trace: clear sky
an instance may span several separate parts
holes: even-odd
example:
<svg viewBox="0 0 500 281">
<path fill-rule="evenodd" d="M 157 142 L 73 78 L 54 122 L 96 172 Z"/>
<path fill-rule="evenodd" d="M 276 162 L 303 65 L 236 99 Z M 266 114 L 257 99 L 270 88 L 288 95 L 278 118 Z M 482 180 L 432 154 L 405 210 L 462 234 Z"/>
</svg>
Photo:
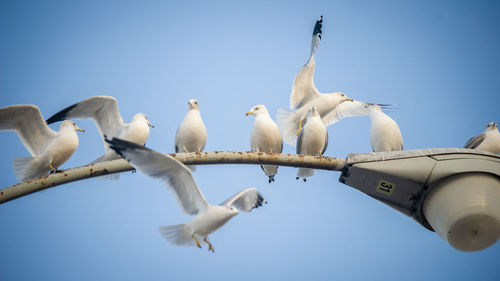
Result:
<svg viewBox="0 0 500 281">
<path fill-rule="evenodd" d="M 136 112 L 146 113 L 154 125 L 147 146 L 162 152 L 173 152 L 176 127 L 184 118 L 189 98 L 198 99 L 208 132 L 206 151 L 249 150 L 249 137 L 254 118 L 243 115 L 255 104 L 265 104 L 274 118 L 278 108 L 288 108 L 293 77 L 308 59 L 311 35 L 315 21 L 320 15 L 324 15 L 323 38 L 316 56 L 316 85 L 321 92 L 341 91 L 358 100 L 399 105 L 388 114 L 400 124 L 406 149 L 462 147 L 468 138 L 482 132 L 489 121 L 500 122 L 500 5 L 494 1 L 200 1 L 16 1 L 0 1 L 0 107 L 16 104 L 37 104 L 45 118 L 71 104 L 95 95 L 116 96 L 123 119 L 129 121 Z M 318 171 L 306 184 L 295 180 L 296 169 L 282 167 L 271 185 L 258 166 L 242 165 L 199 166 L 194 176 L 209 202 L 217 204 L 243 188 L 256 186 L 270 203 L 248 214 L 241 214 L 210 236 L 215 248 L 215 255 L 206 249 L 175 247 L 166 242 L 157 231 L 158 226 L 183 223 L 191 219 L 182 214 L 172 194 L 159 182 L 139 173 L 124 173 L 119 180 L 89 179 L 57 187 L 0 205 L 0 280 L 411 280 L 500 280 L 500 243 L 480 252 L 466 253 L 455 250 L 434 233 L 425 229 L 411 219 L 360 192 L 338 182 L 339 172 Z M 370 152 L 368 116 L 346 119 L 328 128 L 330 139 L 325 155 L 344 158 L 348 153 Z M 17 183 L 12 168 L 12 158 L 30 155 L 13 132 L 0 132 L 0 188 Z M 87 132 L 80 135 L 80 147 L 62 169 L 87 164 L 103 153 L 103 147 L 95 125 L 89 120 L 75 120 Z M 284 152 L 293 153 L 296 149 L 285 144 Z"/>
</svg>

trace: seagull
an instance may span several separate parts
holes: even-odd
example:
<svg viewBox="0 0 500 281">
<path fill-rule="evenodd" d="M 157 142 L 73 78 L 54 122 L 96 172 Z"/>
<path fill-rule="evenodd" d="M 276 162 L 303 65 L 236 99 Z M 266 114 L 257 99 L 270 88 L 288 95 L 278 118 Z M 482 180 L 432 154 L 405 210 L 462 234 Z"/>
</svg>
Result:
<svg viewBox="0 0 500 281">
<path fill-rule="evenodd" d="M 199 105 L 197 100 L 192 99 L 188 101 L 189 108 L 186 114 L 184 119 L 177 129 L 175 140 L 175 153 L 190 152 L 202 152 L 206 144 L 207 138 L 207 131 L 200 114 Z M 190 165 L 189 167 L 192 171 L 196 171 L 196 166 Z"/>
<path fill-rule="evenodd" d="M 257 105 L 252 107 L 250 111 L 246 113 L 246 116 L 252 115 L 256 116 L 251 134 L 250 141 L 251 150 L 255 152 L 282 153 L 283 145 L 281 132 L 275 122 L 273 121 L 264 105 Z M 274 165 L 261 165 L 262 169 L 269 179 L 269 183 L 274 182 L 274 177 L 277 173 L 278 166 Z"/>
<path fill-rule="evenodd" d="M 196 216 L 186 224 L 182 224 L 167 226 L 163 226 L 159 228 L 160 232 L 168 242 L 174 245 L 183 246 L 196 246 L 201 248 L 200 238 L 209 246 L 208 250 L 214 252 L 214 248 L 208 239 L 208 235 L 212 233 L 225 224 L 233 217 L 238 214 L 238 210 L 245 212 L 250 212 L 253 208 L 257 208 L 266 202 L 256 188 L 248 188 L 234 195 L 219 205 L 212 205 L 207 202 L 196 183 L 189 168 L 169 155 L 163 154 L 147 148 L 125 141 L 115 138 L 107 141 L 114 150 L 129 162 L 136 169 L 151 177 L 161 180 L 174 194 L 181 208 L 186 215 Z"/>
<path fill-rule="evenodd" d="M 402 137 L 401 132 L 397 123 L 387 115 L 383 112 L 381 106 L 376 104 L 369 104 L 371 124 L 370 133 L 370 139 L 373 152 L 388 151 L 396 151 L 403 150 L 403 141 Z"/>
<path fill-rule="evenodd" d="M 497 124 L 494 122 L 489 122 L 486 127 L 485 131 L 481 134 L 469 139 L 465 145 L 464 148 L 476 149 L 490 152 L 496 154 L 500 154 L 500 134 L 498 130 Z"/>
<path fill-rule="evenodd" d="M 304 128 L 301 130 L 297 139 L 296 151 L 298 155 L 299 154 L 317 156 L 322 156 L 326 149 L 328 144 L 328 133 L 325 126 L 322 121 L 318 111 L 317 112 L 316 107 L 312 107 L 309 111 L 306 118 L 306 122 Z M 315 173 L 313 169 L 305 168 L 299 168 L 297 174 L 296 179 L 302 178 L 305 183 L 306 178 L 311 176 Z"/>
<path fill-rule="evenodd" d="M 346 117 L 365 115 L 370 113 L 367 107 L 368 103 L 363 102 L 351 99 L 341 92 L 321 93 L 317 90 L 314 81 L 315 58 L 315 53 L 319 45 L 322 34 L 322 29 L 323 17 L 321 16 L 316 22 L 313 32 L 311 46 L 311 53 L 308 61 L 295 76 L 292 87 L 292 92 L 290 98 L 290 110 L 295 108 L 295 112 L 282 109 L 278 109 L 277 121 L 283 133 L 285 142 L 294 146 L 296 138 L 304 125 L 307 113 L 314 105 L 319 113 L 324 124 L 328 126 L 337 122 Z"/>
<path fill-rule="evenodd" d="M 117 137 L 143 146 L 149 136 L 149 127 L 155 128 L 149 121 L 147 116 L 141 112 L 134 115 L 130 123 L 126 123 L 123 121 L 119 111 L 116 98 L 109 96 L 94 96 L 69 106 L 55 114 L 45 121 L 49 124 L 63 120 L 70 119 L 79 119 L 90 118 L 95 122 L 100 134 L 103 138 L 105 153 L 90 163 L 97 163 L 121 158 L 114 151 L 109 149 L 108 145 L 104 140 L 104 134 L 108 137 Z"/>
<path fill-rule="evenodd" d="M 72 121 L 68 120 L 61 123 L 58 133 L 48 127 L 43 118 L 38 107 L 33 105 L 12 105 L 0 109 L 0 130 L 14 130 L 32 156 L 33 157 L 18 157 L 14 158 L 13 163 L 14 171 L 18 180 L 22 182 L 31 179 L 48 174 L 50 172 L 61 172 L 57 168 L 68 160 L 73 154 L 77 148 L 79 143 L 78 137 L 76 131 L 85 132 Z"/>
</svg>

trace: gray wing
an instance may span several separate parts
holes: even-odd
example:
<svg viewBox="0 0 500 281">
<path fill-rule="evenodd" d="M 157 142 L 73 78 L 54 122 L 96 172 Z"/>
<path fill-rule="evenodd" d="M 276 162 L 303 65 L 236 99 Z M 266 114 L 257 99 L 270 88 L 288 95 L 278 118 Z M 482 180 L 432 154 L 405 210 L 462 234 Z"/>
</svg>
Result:
<svg viewBox="0 0 500 281">
<path fill-rule="evenodd" d="M 322 34 L 322 26 L 323 18 L 321 15 L 320 18 L 317 20 L 313 30 L 311 45 L 311 52 L 310 57 L 308 61 L 301 69 L 297 74 L 294 79 L 292 87 L 292 92 L 290 98 L 290 108 L 299 108 L 310 101 L 318 97 L 320 93 L 315 86 L 314 81 L 314 74 L 315 66 L 314 55 L 319 45 Z"/>
<path fill-rule="evenodd" d="M 477 148 L 484 140 L 486 136 L 486 134 L 484 133 L 481 134 L 476 136 L 469 139 L 465 145 L 464 148 L 468 148 L 473 149 Z"/>
<path fill-rule="evenodd" d="M 253 209 L 258 207 L 265 203 L 267 203 L 262 196 L 257 190 L 256 188 L 248 188 L 236 194 L 219 205 L 231 205 L 244 212 L 249 212 Z"/>
<path fill-rule="evenodd" d="M 350 117 L 366 115 L 370 114 L 370 110 L 369 107 L 370 103 L 360 102 L 362 101 L 353 100 L 355 101 L 345 101 L 336 106 L 336 107 L 324 116 L 322 116 L 322 120 L 326 127 L 337 122 L 346 117 Z"/>
<path fill-rule="evenodd" d="M 298 108 L 320 96 L 320 93 L 315 86 L 314 81 L 314 72 L 315 66 L 314 55 L 309 60 L 301 69 L 297 74 L 294 79 L 292 87 L 292 92 L 290 98 L 290 108 Z"/>
<path fill-rule="evenodd" d="M 206 209 L 208 204 L 192 176 L 190 169 L 180 162 L 169 155 L 162 154 L 147 148 L 114 137 L 112 140 L 106 140 L 114 151 L 130 162 L 132 166 L 149 176 L 160 180 L 165 183 L 174 194 L 182 210 L 188 215 L 195 215 L 199 212 Z"/>
<path fill-rule="evenodd" d="M 115 136 L 119 136 L 122 131 L 124 130 L 126 125 L 123 121 L 118 108 L 117 101 L 114 97 L 108 96 L 95 96 L 67 107 L 47 119 L 47 124 L 68 119 L 78 119 L 91 118 L 96 124 L 101 136 L 105 135 L 110 137 Z M 104 142 L 105 150 L 108 143 Z"/>
<path fill-rule="evenodd" d="M 58 133 L 50 129 L 45 122 L 38 108 L 33 105 L 12 105 L 0 109 L 0 130 L 15 130 L 24 145 L 33 157 L 34 156 L 42 154 L 48 144 L 49 144 L 57 137 Z"/>
<path fill-rule="evenodd" d="M 328 144 L 328 132 L 326 129 L 325 142 L 324 146 L 321 153 L 323 156 L 325 151 L 326 151 Z"/>
</svg>

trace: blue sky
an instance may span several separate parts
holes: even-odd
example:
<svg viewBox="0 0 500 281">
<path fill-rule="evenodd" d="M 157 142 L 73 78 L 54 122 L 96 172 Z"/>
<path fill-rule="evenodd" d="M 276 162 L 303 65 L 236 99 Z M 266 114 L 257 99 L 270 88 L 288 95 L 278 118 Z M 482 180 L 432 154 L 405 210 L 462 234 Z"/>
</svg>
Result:
<svg viewBox="0 0 500 281">
<path fill-rule="evenodd" d="M 197 98 L 208 133 L 206 151 L 225 150 L 249 150 L 249 137 L 254 118 L 243 115 L 255 104 L 265 104 L 274 118 L 277 108 L 288 108 L 293 77 L 308 58 L 312 30 L 317 17 L 324 15 L 323 38 L 316 56 L 316 85 L 321 92 L 341 91 L 358 100 L 399 105 L 388 114 L 400 124 L 406 149 L 462 147 L 468 138 L 481 132 L 489 121 L 499 122 L 500 54 L 500 6 L 494 1 L 233 1 L 229 2 L 195 1 L 1 1 L 0 6 L 0 107 L 15 104 L 36 104 L 46 118 L 68 105 L 94 95 L 116 96 L 122 117 L 127 121 L 137 112 L 146 113 L 154 125 L 147 146 L 162 152 L 173 152 L 176 128 L 185 115 L 188 99 Z M 156 230 L 158 226 L 187 222 L 190 218 L 183 215 L 172 195 L 162 184 L 139 173 L 124 173 L 118 181 L 91 179 L 57 187 L 0 205 L 0 280 L 192 280 L 200 278 L 211 280 L 332 280 L 402 280 L 500 280 L 500 243 L 480 252 L 470 253 L 459 252 L 409 218 L 355 190 L 338 182 L 339 172 L 318 171 L 306 184 L 295 180 L 296 169 L 281 167 L 274 183 L 270 184 L 258 166 L 243 165 L 199 166 L 194 176 L 209 202 L 217 204 L 243 188 L 256 186 L 270 203 L 248 214 L 240 214 L 211 236 L 215 255 L 205 249 L 176 247 L 165 242 Z M 370 152 L 368 117 L 346 119 L 329 128 L 330 140 L 325 155 L 344 158 L 348 153 Z M 85 165 L 103 153 L 102 144 L 95 125 L 89 120 L 75 120 L 87 132 L 80 135 L 80 147 L 62 169 Z M 11 167 L 12 158 L 29 154 L 13 132 L 1 132 L 0 137 L 1 172 L 0 187 L 17 183 Z M 283 152 L 293 153 L 296 148 L 286 145 Z"/>
</svg>

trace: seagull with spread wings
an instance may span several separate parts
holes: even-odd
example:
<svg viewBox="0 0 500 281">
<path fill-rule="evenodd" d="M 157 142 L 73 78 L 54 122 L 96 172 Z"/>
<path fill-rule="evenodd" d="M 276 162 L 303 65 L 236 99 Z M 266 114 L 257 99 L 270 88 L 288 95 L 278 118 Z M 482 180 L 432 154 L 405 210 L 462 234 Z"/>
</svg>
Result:
<svg viewBox="0 0 500 281">
<path fill-rule="evenodd" d="M 315 53 L 319 45 L 322 35 L 322 31 L 323 17 L 321 16 L 317 21 L 314 28 L 312 37 L 310 58 L 297 74 L 294 79 L 290 99 L 290 108 L 296 111 L 291 111 L 280 109 L 278 110 L 277 121 L 283 133 L 285 142 L 291 145 L 295 145 L 295 141 L 305 123 L 307 113 L 314 105 L 326 127 L 337 122 L 346 117 L 365 115 L 371 113 L 367 107 L 368 103 L 354 100 L 348 97 L 343 92 L 320 93 L 316 87 L 314 81 L 315 59 Z"/>
<path fill-rule="evenodd" d="M 134 115 L 130 123 L 125 123 L 122 118 L 119 111 L 116 98 L 109 96 L 95 96 L 69 106 L 47 119 L 47 124 L 49 124 L 63 120 L 70 119 L 79 119 L 90 118 L 95 122 L 101 136 L 116 137 L 135 143 L 139 145 L 144 145 L 150 134 L 149 127 L 154 127 L 149 121 L 147 116 L 141 112 Z M 118 155 L 108 148 L 108 144 L 104 141 L 105 154 L 90 163 L 96 163 L 110 160 L 119 159 Z"/>
<path fill-rule="evenodd" d="M 56 169 L 69 159 L 78 147 L 79 141 L 76 131 L 84 131 L 76 125 L 73 121 L 67 120 L 61 123 L 58 133 L 54 131 L 47 126 L 39 110 L 39 108 L 33 105 L 12 105 L 0 109 L 0 130 L 14 130 L 32 156 L 33 157 L 18 157 L 14 158 L 13 163 L 14 171 L 18 180 L 23 181 L 31 179 L 48 174 L 50 172 L 60 172 Z"/>
<path fill-rule="evenodd" d="M 195 216 L 192 220 L 185 224 L 181 224 L 161 227 L 159 229 L 164 238 L 172 244 L 182 246 L 196 246 L 201 248 L 201 244 L 200 239 L 209 246 L 208 250 L 214 252 L 213 246 L 208 239 L 208 235 L 212 233 L 225 224 L 233 217 L 238 214 L 238 210 L 245 212 L 250 212 L 253 208 L 257 208 L 266 202 L 256 188 L 248 188 L 234 195 L 219 205 L 212 205 L 207 202 L 196 183 L 189 168 L 169 155 L 163 154 L 135 144 L 115 138 L 111 140 L 106 140 L 110 145 L 110 147 L 128 161 L 136 169 L 151 177 L 158 179 L 167 185 L 175 196 L 182 210 L 188 215 Z"/>
</svg>

